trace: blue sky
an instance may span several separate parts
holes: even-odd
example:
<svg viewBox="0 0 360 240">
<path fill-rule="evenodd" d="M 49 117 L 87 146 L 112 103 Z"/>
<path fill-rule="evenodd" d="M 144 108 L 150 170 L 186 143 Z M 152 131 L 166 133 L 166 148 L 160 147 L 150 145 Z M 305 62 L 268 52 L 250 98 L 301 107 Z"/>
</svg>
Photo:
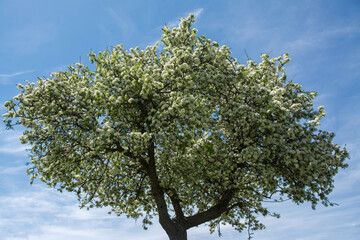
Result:
<svg viewBox="0 0 360 240">
<path fill-rule="evenodd" d="M 175 27 L 181 17 L 185 17 L 192 12 L 196 14 L 196 27 L 200 33 L 231 48 L 233 55 L 243 64 L 246 60 L 245 49 L 251 60 L 258 61 L 261 53 L 269 53 L 274 58 L 288 51 L 293 61 L 287 66 L 288 77 L 304 86 L 308 90 L 320 92 L 314 105 L 324 105 L 327 115 L 322 122 L 322 128 L 337 133 L 335 141 L 342 146 L 346 145 L 350 153 L 349 168 L 340 172 L 336 177 L 334 190 L 329 198 L 340 205 L 328 208 L 319 206 L 316 211 L 311 210 L 310 204 L 298 205 L 287 202 L 280 204 L 269 204 L 269 208 L 280 213 L 281 219 L 268 217 L 262 220 L 267 226 L 266 230 L 255 232 L 254 239 L 259 240 L 291 239 L 312 240 L 356 239 L 360 234 L 360 18 L 360 0 L 322 1 L 229 1 L 199 1 L 144 1 L 136 0 L 126 1 L 64 0 L 60 1 L 40 0 L 0 0 L 0 114 L 5 113 L 3 103 L 19 93 L 15 85 L 26 80 L 33 82 L 39 77 L 48 76 L 52 72 L 64 70 L 67 66 L 80 60 L 84 63 L 88 63 L 87 53 L 91 50 L 97 52 L 121 43 L 127 48 L 138 46 L 144 48 L 160 39 L 161 29 L 165 24 Z M 69 240 L 168 239 L 157 222 L 147 231 L 142 230 L 141 221 L 107 215 L 107 209 L 78 210 L 76 196 L 71 193 L 59 193 L 38 182 L 31 186 L 25 172 L 28 161 L 26 147 L 20 144 L 18 138 L 23 129 L 19 128 L 14 131 L 7 131 L 2 123 L 0 129 L 0 240 Z M 201 226 L 188 232 L 188 240 L 219 239 L 216 233 L 210 236 L 207 227 Z M 228 226 L 223 226 L 221 239 L 247 239 L 246 233 L 238 233 Z"/>
</svg>

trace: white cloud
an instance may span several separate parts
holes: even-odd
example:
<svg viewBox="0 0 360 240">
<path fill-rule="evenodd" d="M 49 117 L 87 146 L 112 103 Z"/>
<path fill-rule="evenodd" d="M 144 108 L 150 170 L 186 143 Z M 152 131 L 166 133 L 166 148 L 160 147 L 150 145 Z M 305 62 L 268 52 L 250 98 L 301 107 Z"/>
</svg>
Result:
<svg viewBox="0 0 360 240">
<path fill-rule="evenodd" d="M 360 215 L 360 210 L 355 210 L 360 197 L 353 198 L 342 198 L 339 206 L 325 208 L 320 206 L 316 211 L 311 210 L 309 204 L 297 206 L 290 202 L 286 203 L 276 204 L 271 208 L 282 214 L 280 219 L 265 218 L 263 222 L 267 227 L 267 229 L 263 231 L 259 231 L 255 233 L 255 239 L 263 240 L 290 239 L 294 239 L 294 236 L 302 237 L 297 239 L 321 240 L 330 239 L 340 239 L 343 235 L 346 240 L 346 231 L 354 233 L 356 227 L 359 223 L 356 216 Z"/>
<path fill-rule="evenodd" d="M 77 220 L 82 220 L 84 221 L 89 220 L 93 220 L 114 219 L 113 215 L 108 215 L 106 210 L 97 208 L 89 210 L 81 209 L 79 208 L 78 204 L 74 204 L 72 205 L 68 205 L 63 207 L 63 211 L 59 212 L 56 216 L 56 217 L 68 219 Z"/>
<path fill-rule="evenodd" d="M 122 236 L 128 239 L 145 239 L 149 240 L 154 239 L 166 239 L 166 236 L 162 229 L 156 224 L 147 231 L 142 230 L 141 223 L 138 223 L 133 220 L 107 214 L 108 208 L 91 209 L 89 212 L 85 209 L 79 209 L 75 194 L 66 192 L 60 193 L 54 190 L 39 184 L 36 184 L 27 190 L 14 192 L 4 197 L 0 197 L 0 212 L 1 216 L 0 223 L 0 232 L 3 232 L 1 239 L 8 240 L 55 240 L 66 239 L 89 240 L 96 240 L 100 239 L 115 240 Z"/>
<path fill-rule="evenodd" d="M 11 78 L 21 75 L 28 73 L 34 72 L 32 71 L 21 71 L 17 72 L 8 74 L 0 74 L 0 82 L 1 84 L 5 84 L 8 83 Z"/>
<path fill-rule="evenodd" d="M 196 18 L 200 18 L 200 16 L 204 10 L 203 8 L 198 8 L 200 9 L 195 9 L 192 13 L 194 14 Z"/>
<path fill-rule="evenodd" d="M 10 78 L 16 76 L 31 72 L 34 72 L 32 71 L 22 71 L 18 72 L 10 74 L 0 74 L 0 77 Z"/>
<path fill-rule="evenodd" d="M 199 9 L 194 9 L 194 10 L 185 14 L 181 17 L 179 17 L 173 20 L 168 23 L 167 22 L 167 26 L 171 28 L 174 27 L 178 26 L 181 18 L 185 17 L 185 18 L 189 16 L 190 14 L 194 14 L 196 20 L 198 20 L 203 12 L 205 10 L 202 8 L 197 8 Z"/>
<path fill-rule="evenodd" d="M 66 192 L 60 193 L 54 190 L 39 184 L 36 184 L 24 191 L 15 191 L 5 197 L 0 197 L 0 213 L 2 217 L 0 220 L 0 232 L 4 231 L 3 240 L 60 240 L 64 239 L 93 240 L 105 239 L 110 240 L 118 240 L 120 235 L 123 239 L 141 240 L 150 240 L 167 239 L 166 234 L 159 224 L 156 217 L 154 218 L 153 225 L 146 231 L 142 229 L 141 219 L 134 221 L 123 216 L 119 217 L 107 214 L 108 208 L 91 209 L 89 212 L 85 209 L 79 209 L 75 194 Z M 218 239 L 217 234 L 209 235 L 209 231 L 207 227 L 201 226 L 200 227 L 191 229 L 188 233 L 188 240 L 213 239 Z M 225 236 L 231 236 L 225 232 L 231 229 L 228 225 L 222 228 Z"/>
<path fill-rule="evenodd" d="M 0 175 L 12 175 L 17 174 L 21 172 L 25 172 L 25 171 L 27 167 L 24 165 L 20 165 L 22 166 L 8 167 L 2 167 L 0 170 Z"/>
<path fill-rule="evenodd" d="M 19 154 L 24 155 L 22 154 L 27 154 L 25 150 L 29 148 L 30 147 L 26 145 L 22 145 L 19 139 L 20 133 L 9 130 L 10 131 L 4 132 L 6 131 L 1 131 L 0 134 L 1 138 L 0 143 L 0 153 L 7 154 Z"/>
</svg>

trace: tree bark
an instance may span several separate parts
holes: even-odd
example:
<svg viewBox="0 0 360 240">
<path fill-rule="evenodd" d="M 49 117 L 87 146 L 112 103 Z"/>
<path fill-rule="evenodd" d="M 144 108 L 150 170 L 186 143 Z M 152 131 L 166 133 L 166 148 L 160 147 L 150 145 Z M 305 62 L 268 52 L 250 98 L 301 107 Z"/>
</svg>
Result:
<svg viewBox="0 0 360 240">
<path fill-rule="evenodd" d="M 187 240 L 187 233 L 185 228 L 180 224 L 175 222 L 172 229 L 170 235 L 168 231 L 167 233 L 170 240 Z"/>
</svg>

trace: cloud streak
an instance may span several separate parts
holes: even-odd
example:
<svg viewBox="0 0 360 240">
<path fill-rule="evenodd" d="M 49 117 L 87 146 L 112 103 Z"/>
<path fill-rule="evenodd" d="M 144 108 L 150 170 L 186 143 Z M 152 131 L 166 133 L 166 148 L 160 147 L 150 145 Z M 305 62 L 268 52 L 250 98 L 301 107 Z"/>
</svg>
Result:
<svg viewBox="0 0 360 240">
<path fill-rule="evenodd" d="M 159 226 L 155 226 L 147 231 L 142 230 L 141 223 L 137 223 L 124 217 L 117 217 L 113 215 L 107 215 L 109 209 L 105 208 L 93 209 L 89 211 L 78 207 L 75 194 L 65 192 L 61 193 L 38 184 L 36 184 L 25 191 L 19 191 L 4 197 L 0 197 L 0 213 L 2 217 L 0 220 L 0 231 L 4 240 L 53 240 L 68 239 L 89 240 L 107 239 L 112 240 L 118 239 L 121 236 L 125 236 L 130 239 L 145 239 L 149 240 L 162 239 L 166 239 L 166 235 Z"/>
<path fill-rule="evenodd" d="M 318 48 L 326 43 L 331 39 L 338 37 L 348 36 L 358 34 L 360 33 L 360 29 L 356 26 L 338 26 L 338 27 L 326 29 L 322 31 L 317 31 L 314 29 L 305 34 L 302 34 L 295 39 L 296 40 L 290 41 L 285 43 L 285 47 L 294 51 L 300 51 L 304 49 L 314 48 Z"/>
<path fill-rule="evenodd" d="M 111 16 L 115 23 L 120 29 L 122 33 L 122 36 L 125 37 L 135 32 L 136 28 L 136 27 L 132 21 L 124 14 L 121 15 L 121 16 L 112 9 L 113 8 L 108 7 L 107 9 L 106 7 L 106 12 Z M 99 28 L 103 31 L 108 32 L 103 26 Z"/>
<path fill-rule="evenodd" d="M 194 14 L 195 18 L 198 19 L 199 19 L 202 14 L 204 10 L 203 8 L 197 8 L 199 9 L 194 9 L 194 10 L 183 15 L 185 16 L 181 17 L 180 17 L 167 23 L 167 26 L 171 28 L 174 27 L 178 26 L 179 24 L 179 22 L 181 18 L 189 16 L 190 14 Z"/>
<path fill-rule="evenodd" d="M 8 83 L 9 80 L 14 77 L 29 73 L 33 72 L 35 71 L 30 70 L 32 71 L 21 71 L 8 74 L 0 74 L 0 83 L 4 84 Z"/>
<path fill-rule="evenodd" d="M 0 77 L 10 78 L 13 77 L 24 74 L 29 73 L 34 71 L 19 71 L 21 72 L 17 72 L 10 74 L 0 74 Z"/>
<path fill-rule="evenodd" d="M 11 135 L 3 132 L 1 132 L 0 137 L 2 134 L 2 140 L 0 140 L 0 154 L 26 154 L 26 149 L 29 148 L 27 145 L 23 145 L 20 143 L 19 136 L 22 134 L 14 134 L 14 132 L 13 131 Z"/>
<path fill-rule="evenodd" d="M 31 54 L 37 52 L 45 44 L 52 41 L 55 38 L 57 29 L 55 25 L 50 23 L 45 24 L 29 25 L 22 28 L 17 29 L 17 28 L 13 29 L 6 37 L 7 37 L 4 42 L 4 47 L 16 53 L 27 54 Z"/>
<path fill-rule="evenodd" d="M 2 167 L 0 171 L 0 175 L 10 175 L 19 174 L 21 172 L 25 172 L 25 169 L 28 168 L 24 165 L 20 165 L 22 166 L 8 167 Z"/>
</svg>

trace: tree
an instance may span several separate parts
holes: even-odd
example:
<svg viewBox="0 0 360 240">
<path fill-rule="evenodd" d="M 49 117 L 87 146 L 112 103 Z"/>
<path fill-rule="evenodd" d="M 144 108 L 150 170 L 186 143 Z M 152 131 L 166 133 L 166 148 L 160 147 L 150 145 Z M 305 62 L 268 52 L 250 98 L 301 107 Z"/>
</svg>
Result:
<svg viewBox="0 0 360 240">
<path fill-rule="evenodd" d="M 89 54 L 91 62 L 96 64 L 96 70 L 92 71 L 88 67 L 78 63 L 62 72 L 54 73 L 48 79 L 39 78 L 36 83 L 18 84 L 21 93 L 4 104 L 9 111 L 3 116 L 8 128 L 19 124 L 27 128 L 21 138 L 22 143 L 31 145 L 31 166 L 28 170 L 32 181 L 37 177 L 51 187 L 76 193 L 82 207 L 99 207 L 110 206 L 113 212 L 135 218 L 143 217 L 144 229 L 150 224 L 154 215 L 158 215 L 160 223 L 171 240 L 187 238 L 186 230 L 207 222 L 212 232 L 220 224 L 230 224 L 240 231 L 245 229 L 256 230 L 264 227 L 257 219 L 258 215 L 274 215 L 262 203 L 266 200 L 282 201 L 289 198 L 296 203 L 311 202 L 313 209 L 320 202 L 326 206 L 332 204 L 327 197 L 333 188 L 333 179 L 339 169 L 348 166 L 344 162 L 348 156 L 346 149 L 332 143 L 335 134 L 318 129 L 320 119 L 325 115 L 324 108 L 314 109 L 312 101 L 317 93 L 304 91 L 300 85 L 286 80 L 284 65 L 290 61 L 288 54 L 270 59 L 268 54 L 261 55 L 262 63 L 247 61 L 247 66 L 239 64 L 231 55 L 230 49 L 202 36 L 197 37 L 197 30 L 193 28 L 194 16 L 182 19 L 178 28 L 163 27 L 162 48 L 157 44 L 144 50 L 137 48 L 127 51 L 121 44 L 108 51 Z"/>
</svg>

